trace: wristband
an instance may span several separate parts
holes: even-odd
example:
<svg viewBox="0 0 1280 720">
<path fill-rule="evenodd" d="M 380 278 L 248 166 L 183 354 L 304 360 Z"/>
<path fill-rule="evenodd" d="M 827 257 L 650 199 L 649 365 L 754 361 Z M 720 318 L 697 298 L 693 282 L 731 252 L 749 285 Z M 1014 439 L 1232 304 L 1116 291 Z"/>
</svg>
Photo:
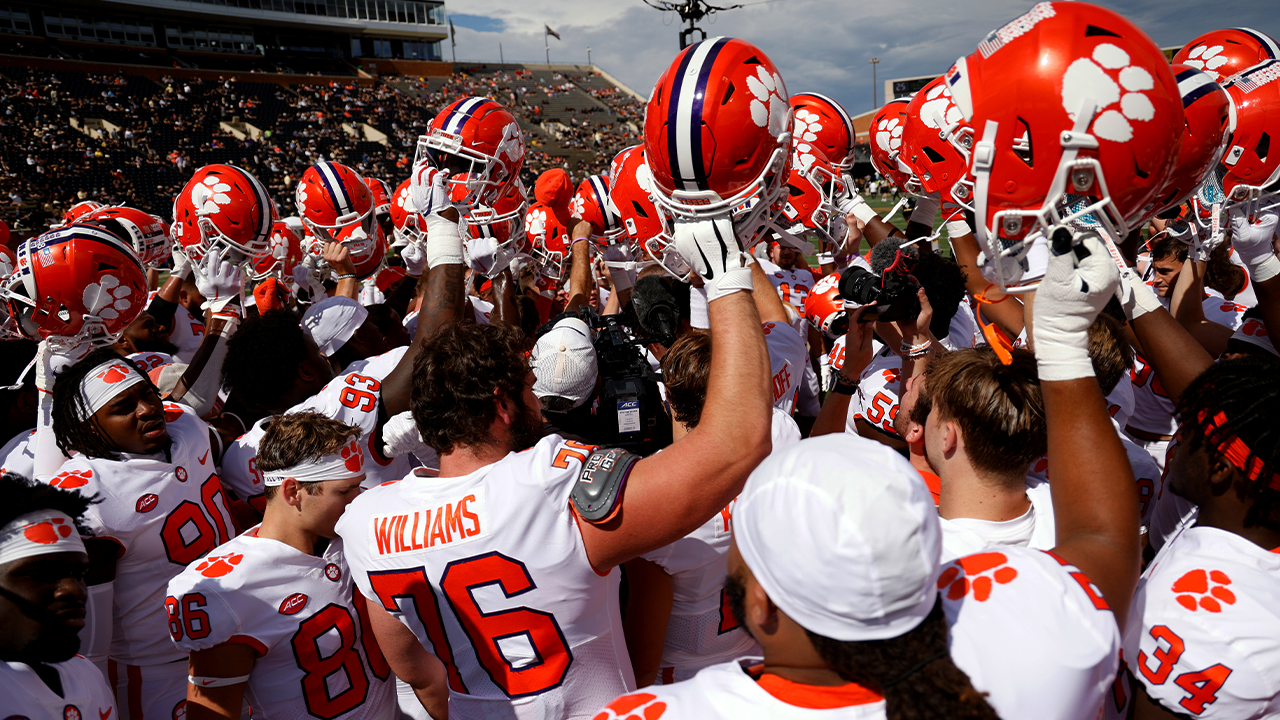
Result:
<svg viewBox="0 0 1280 720">
<path fill-rule="evenodd" d="M 835 382 L 830 392 L 847 396 L 851 396 L 857 392 L 858 388 L 858 384 L 848 382 L 840 372 L 834 373 Z"/>
<path fill-rule="evenodd" d="M 447 264 L 464 264 L 463 245 L 459 224 L 434 213 L 426 217 L 427 232 L 426 245 L 427 267 L 432 268 Z"/>
<path fill-rule="evenodd" d="M 1260 282 L 1264 282 L 1273 278 L 1280 274 L 1280 259 L 1273 252 L 1261 260 L 1256 260 L 1250 263 L 1248 268 L 1251 278 L 1255 283 Z"/>
<path fill-rule="evenodd" d="M 736 292 L 744 291 L 749 293 L 753 291 L 753 281 L 751 271 L 749 267 L 730 268 L 718 278 L 705 281 L 708 292 L 708 300 L 712 301 Z"/>
<path fill-rule="evenodd" d="M 349 273 L 345 274 L 338 274 L 334 276 L 336 280 L 353 279 L 357 279 L 357 275 L 353 273 Z"/>
<path fill-rule="evenodd" d="M 941 202 L 937 197 L 931 196 L 926 196 L 918 198 L 915 209 L 911 212 L 910 222 L 926 226 L 932 228 L 933 224 L 936 219 Z"/>
<path fill-rule="evenodd" d="M 634 284 L 629 270 L 609 268 L 610 280 L 613 287 L 614 291 L 620 291 L 632 288 Z"/>
<path fill-rule="evenodd" d="M 835 264 L 834 252 L 822 252 L 817 254 L 817 260 L 819 265 Z"/>
<path fill-rule="evenodd" d="M 961 219 L 950 221 L 946 223 L 946 228 L 949 238 L 955 238 L 973 234 L 973 231 L 966 220 Z"/>
<path fill-rule="evenodd" d="M 857 196 L 854 204 L 850 210 L 855 216 L 859 220 L 865 225 L 870 223 L 872 219 L 879 218 L 878 214 L 859 196 Z"/>
</svg>

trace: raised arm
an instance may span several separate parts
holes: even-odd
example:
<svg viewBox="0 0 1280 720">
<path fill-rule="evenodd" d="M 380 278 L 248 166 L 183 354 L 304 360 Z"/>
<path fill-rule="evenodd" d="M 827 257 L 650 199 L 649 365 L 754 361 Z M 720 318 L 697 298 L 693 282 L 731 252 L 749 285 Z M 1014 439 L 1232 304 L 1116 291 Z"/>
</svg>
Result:
<svg viewBox="0 0 1280 720">
<path fill-rule="evenodd" d="M 1280 217 L 1275 210 L 1268 211 L 1251 220 L 1242 213 L 1233 209 L 1231 220 L 1232 229 L 1231 242 L 1246 266 L 1256 294 L 1263 322 L 1271 338 L 1280 337 L 1280 260 L 1275 253 L 1273 240 Z"/>
<path fill-rule="evenodd" d="M 997 285 L 985 279 L 978 268 L 977 260 L 980 250 L 978 243 L 967 223 L 959 220 L 948 223 L 949 239 L 956 261 L 960 266 L 965 276 L 966 289 L 972 297 L 981 299 L 979 309 L 984 320 L 995 325 L 1012 339 L 1017 337 L 1024 329 L 1023 304 L 1017 297 L 1003 293 Z"/>
<path fill-rule="evenodd" d="M 712 343 L 712 360 L 704 407 L 698 427 L 663 451 L 637 462 L 629 475 L 616 515 L 599 525 L 578 518 L 589 560 L 599 572 L 684 537 L 728 505 L 741 489 L 749 473 L 771 450 L 770 362 L 756 306 L 750 294 L 753 272 L 744 264 L 748 258 L 738 248 L 729 219 L 676 225 L 676 246 L 707 283 Z"/>
<path fill-rule="evenodd" d="M 1141 345 L 1143 358 L 1153 368 L 1171 400 L 1176 403 L 1185 389 L 1199 374 L 1212 365 L 1214 359 L 1174 318 L 1159 302 L 1150 288 L 1130 271 L 1123 273 L 1122 281 L 1128 284 L 1132 299 L 1125 308 L 1134 335 Z"/>
<path fill-rule="evenodd" d="M 447 204 L 446 173 L 432 173 L 430 186 L 422 190 L 431 200 L 418 206 L 440 208 L 426 215 L 427 235 L 426 243 L 427 269 L 419 282 L 425 284 L 414 341 L 399 363 L 383 380 L 381 391 L 382 406 L 389 417 L 410 409 L 413 364 L 421 347 L 444 325 L 458 320 L 466 306 L 464 293 L 465 275 L 459 210 Z"/>
<path fill-rule="evenodd" d="M 1188 257 L 1184 262 L 1173 292 L 1171 304 L 1172 313 L 1179 323 L 1213 357 L 1217 357 L 1225 350 L 1227 342 L 1233 333 L 1231 328 L 1209 320 L 1204 316 L 1204 275 L 1207 263 Z"/>
<path fill-rule="evenodd" d="M 1045 278 L 1039 286 L 1034 311 L 1035 351 L 1046 415 L 1049 473 L 1056 531 L 1055 554 L 1079 568 L 1099 588 L 1122 630 L 1140 572 L 1139 517 L 1134 481 L 1125 451 L 1113 426 L 1088 353 L 1088 327 L 1114 294 L 1119 284 L 1118 270 L 1098 236 L 1087 234 L 1078 248 L 1072 251 L 1069 230 L 1058 229 Z"/>
<path fill-rule="evenodd" d="M 571 248 L 570 293 L 565 307 L 565 311 L 574 311 L 585 305 L 589 305 L 594 286 L 591 264 L 591 225 L 585 221 L 579 221 L 572 230 Z"/>
</svg>

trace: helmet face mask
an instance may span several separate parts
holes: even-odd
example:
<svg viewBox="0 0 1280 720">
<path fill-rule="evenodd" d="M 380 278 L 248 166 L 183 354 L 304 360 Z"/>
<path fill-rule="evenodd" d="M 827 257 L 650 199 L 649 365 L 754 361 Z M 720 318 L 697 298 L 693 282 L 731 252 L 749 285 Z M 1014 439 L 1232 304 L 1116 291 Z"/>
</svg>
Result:
<svg viewBox="0 0 1280 720">
<path fill-rule="evenodd" d="M 1280 193 L 1280 155 L 1268 146 L 1280 132 L 1280 60 L 1270 58 L 1228 79 L 1223 86 L 1230 100 L 1230 129 L 1221 159 L 1215 164 L 1213 178 L 1224 195 L 1223 207 L 1245 206 L 1251 213 L 1266 208 L 1274 208 L 1280 199 L 1274 196 Z"/>
<path fill-rule="evenodd" d="M 456 200 L 470 207 L 493 206 L 518 176 L 524 160 L 524 144 L 523 135 L 515 118 L 504 106 L 488 98 L 470 97 L 458 100 L 441 110 L 433 119 L 427 132 L 419 137 L 416 145 L 414 167 L 425 165 L 441 170 L 447 170 L 455 177 L 466 174 L 465 192 Z"/>
<path fill-rule="evenodd" d="M 268 251 L 270 233 L 275 214 L 274 206 L 266 190 L 258 180 L 243 170 L 234 166 L 217 164 L 199 168 L 175 199 L 173 234 L 175 240 L 200 272 L 206 254 L 216 246 L 223 250 L 223 259 L 241 265 L 251 262 Z"/>
</svg>

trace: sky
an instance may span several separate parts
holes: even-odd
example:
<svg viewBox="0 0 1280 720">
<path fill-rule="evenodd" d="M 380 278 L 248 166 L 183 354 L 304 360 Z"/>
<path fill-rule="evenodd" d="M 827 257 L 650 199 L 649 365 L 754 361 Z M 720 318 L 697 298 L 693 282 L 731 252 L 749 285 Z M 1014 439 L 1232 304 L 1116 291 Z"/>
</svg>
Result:
<svg viewBox="0 0 1280 720">
<path fill-rule="evenodd" d="M 759 46 L 779 68 L 789 92 L 818 92 L 833 97 L 855 115 L 873 108 L 871 57 L 878 57 L 876 93 L 883 103 L 883 80 L 944 72 L 958 57 L 972 52 L 985 34 L 1028 10 L 1034 3 L 1023 0 L 888 0 L 880 3 L 845 0 L 743 0 L 744 7 L 715 14 L 699 23 L 710 37 L 721 35 L 745 39 Z M 587 63 L 587 48 L 591 47 L 591 61 L 645 97 L 679 50 L 680 19 L 673 13 L 664 13 L 637 0 L 455 0 L 445 5 L 456 29 L 458 61 L 498 61 L 500 47 L 507 62 L 544 62 L 544 26 L 551 26 L 563 39 L 548 38 L 552 63 Z M 1148 33 L 1159 46 L 1180 46 L 1204 32 L 1222 27 L 1247 26 L 1280 38 L 1280 15 L 1269 1 L 1103 0 L 1100 4 L 1120 12 Z M 452 58 L 448 39 L 441 44 L 443 59 Z"/>
</svg>

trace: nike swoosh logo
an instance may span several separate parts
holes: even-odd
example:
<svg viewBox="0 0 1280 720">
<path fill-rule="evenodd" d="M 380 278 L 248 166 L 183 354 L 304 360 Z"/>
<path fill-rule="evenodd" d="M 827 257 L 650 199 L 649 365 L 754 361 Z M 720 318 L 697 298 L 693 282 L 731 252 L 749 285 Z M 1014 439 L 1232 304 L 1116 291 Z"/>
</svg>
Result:
<svg viewBox="0 0 1280 720">
<path fill-rule="evenodd" d="M 200 681 L 202 685 L 207 686 L 217 681 L 215 680 L 217 679 L 208 679 Z"/>
<path fill-rule="evenodd" d="M 103 710 L 99 709 L 100 720 L 108 720 L 110 717 L 113 711 L 112 709 L 109 709 L 104 712 Z"/>
<path fill-rule="evenodd" d="M 209 450 L 206 450 L 206 452 L 200 459 L 199 457 L 199 461 L 201 465 L 205 464 L 206 461 L 209 454 Z"/>
</svg>

